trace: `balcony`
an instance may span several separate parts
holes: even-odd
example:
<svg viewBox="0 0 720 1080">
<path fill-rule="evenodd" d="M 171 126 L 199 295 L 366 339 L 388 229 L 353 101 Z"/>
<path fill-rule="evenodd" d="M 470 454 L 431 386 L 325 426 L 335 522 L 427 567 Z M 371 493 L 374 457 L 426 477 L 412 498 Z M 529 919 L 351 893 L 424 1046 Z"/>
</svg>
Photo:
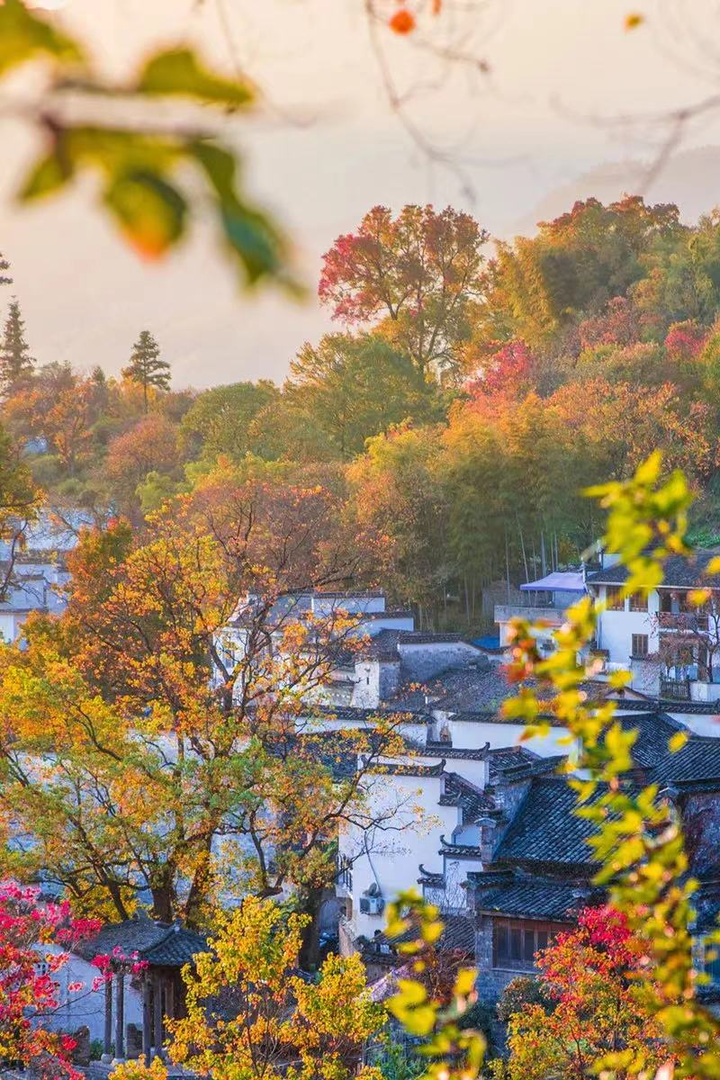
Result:
<svg viewBox="0 0 720 1080">
<path fill-rule="evenodd" d="M 660 628 L 690 633 L 699 632 L 707 633 L 709 629 L 709 619 L 707 614 L 692 612 L 659 612 L 658 617 Z"/>
<path fill-rule="evenodd" d="M 691 701 L 691 694 L 690 681 L 687 679 L 672 679 L 661 677 L 660 682 L 660 697 L 673 700 L 686 701 Z"/>
<path fill-rule="evenodd" d="M 534 622 L 541 621 L 557 627 L 561 626 L 564 620 L 565 608 L 560 608 L 550 605 L 526 604 L 517 603 L 508 605 L 495 605 L 494 612 L 494 619 L 497 624 L 508 623 L 511 619 L 518 618 Z"/>
</svg>

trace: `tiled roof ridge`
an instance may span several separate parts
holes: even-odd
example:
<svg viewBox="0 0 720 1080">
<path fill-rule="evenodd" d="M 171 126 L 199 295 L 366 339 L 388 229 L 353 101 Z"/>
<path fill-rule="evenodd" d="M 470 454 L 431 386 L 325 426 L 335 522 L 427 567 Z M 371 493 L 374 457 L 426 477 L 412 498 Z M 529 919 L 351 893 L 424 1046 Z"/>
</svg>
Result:
<svg viewBox="0 0 720 1080">
<path fill-rule="evenodd" d="M 391 775 L 402 775 L 422 777 L 439 777 L 443 774 L 446 763 L 446 759 L 441 759 L 437 764 L 431 766 L 409 763 L 376 762 L 368 766 L 368 771 L 372 773 Z"/>
<path fill-rule="evenodd" d="M 478 845 L 471 845 L 461 844 L 446 840 L 444 834 L 441 834 L 440 839 L 441 847 L 438 852 L 439 855 L 445 855 L 450 854 L 470 858 L 478 858 L 482 856 L 482 848 Z"/>
</svg>

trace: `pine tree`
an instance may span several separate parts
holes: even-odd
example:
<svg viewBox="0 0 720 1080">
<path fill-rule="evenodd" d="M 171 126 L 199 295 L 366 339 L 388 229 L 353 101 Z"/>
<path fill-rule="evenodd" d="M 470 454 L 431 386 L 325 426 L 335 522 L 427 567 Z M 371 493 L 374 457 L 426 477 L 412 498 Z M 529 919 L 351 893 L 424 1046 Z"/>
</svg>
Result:
<svg viewBox="0 0 720 1080">
<path fill-rule="evenodd" d="M 4 276 L 5 272 L 10 269 L 10 263 L 6 260 L 0 251 L 0 285 L 12 284 L 13 278 Z"/>
<path fill-rule="evenodd" d="M 17 299 L 13 298 L 9 306 L 8 313 L 4 326 L 2 341 L 0 345 L 0 388 L 5 396 L 9 397 L 28 381 L 33 372 L 34 358 L 30 356 L 28 344 L 25 338 L 25 325 Z"/>
<path fill-rule="evenodd" d="M 148 391 L 150 387 L 165 391 L 169 390 L 170 382 L 170 364 L 160 359 L 160 350 L 158 344 L 149 331 L 143 330 L 134 346 L 129 365 L 122 370 L 123 377 L 143 387 L 144 411 L 148 412 Z"/>
</svg>

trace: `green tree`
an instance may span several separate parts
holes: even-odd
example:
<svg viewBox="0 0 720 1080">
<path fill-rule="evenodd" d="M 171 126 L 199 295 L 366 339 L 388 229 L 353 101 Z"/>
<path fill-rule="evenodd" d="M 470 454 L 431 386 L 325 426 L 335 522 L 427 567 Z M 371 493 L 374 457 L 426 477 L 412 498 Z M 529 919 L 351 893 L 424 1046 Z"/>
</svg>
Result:
<svg viewBox="0 0 720 1080">
<path fill-rule="evenodd" d="M 129 365 L 122 370 L 123 377 L 141 387 L 143 392 L 144 410 L 147 414 L 149 402 L 149 391 L 151 387 L 159 391 L 169 391 L 171 366 L 160 358 L 160 349 L 157 342 L 149 331 L 143 330 L 134 346 Z"/>
<path fill-rule="evenodd" d="M 309 423 L 324 431 L 340 459 L 349 459 L 362 452 L 367 438 L 387 432 L 391 426 L 408 419 L 422 421 L 431 418 L 434 404 L 439 414 L 440 397 L 434 385 L 427 382 L 408 355 L 395 349 L 377 333 L 354 336 L 347 334 L 326 334 L 316 347 L 306 343 L 290 365 L 291 375 L 285 391 L 297 410 L 305 414 Z"/>
<path fill-rule="evenodd" d="M 5 397 L 9 397 L 28 382 L 33 372 L 35 360 L 30 354 L 28 344 L 25 337 L 25 325 L 17 299 L 13 298 L 9 306 L 8 313 L 4 326 L 2 342 L 0 346 L 0 387 Z"/>
<path fill-rule="evenodd" d="M 4 275 L 10 268 L 10 264 L 0 251 L 0 285 L 11 284 L 13 279 Z"/>
<path fill-rule="evenodd" d="M 215 387 L 199 395 L 182 420 L 180 427 L 180 437 L 185 447 L 196 457 L 203 457 L 214 461 L 221 453 L 237 460 L 253 449 L 250 426 L 258 413 L 278 400 L 280 391 L 269 379 L 257 382 L 246 381 Z"/>
</svg>

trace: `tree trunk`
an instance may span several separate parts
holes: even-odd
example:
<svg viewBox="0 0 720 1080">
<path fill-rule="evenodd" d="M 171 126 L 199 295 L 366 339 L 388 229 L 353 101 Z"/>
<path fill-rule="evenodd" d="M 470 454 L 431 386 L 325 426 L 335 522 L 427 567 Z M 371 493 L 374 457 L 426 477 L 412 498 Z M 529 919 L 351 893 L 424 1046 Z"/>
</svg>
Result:
<svg viewBox="0 0 720 1080">
<path fill-rule="evenodd" d="M 172 922 L 175 917 L 174 889 L 169 881 L 167 880 L 161 884 L 156 886 L 151 886 L 152 904 L 151 914 L 152 918 L 162 922 Z"/>
<path fill-rule="evenodd" d="M 317 970 L 319 963 L 320 941 L 320 916 L 322 907 L 325 900 L 331 897 L 332 893 L 328 890 L 323 888 L 316 888 L 303 893 L 298 896 L 300 913 L 310 915 L 310 921 L 303 931 L 303 938 L 300 952 L 299 963 L 302 970 L 307 971 Z"/>
</svg>

